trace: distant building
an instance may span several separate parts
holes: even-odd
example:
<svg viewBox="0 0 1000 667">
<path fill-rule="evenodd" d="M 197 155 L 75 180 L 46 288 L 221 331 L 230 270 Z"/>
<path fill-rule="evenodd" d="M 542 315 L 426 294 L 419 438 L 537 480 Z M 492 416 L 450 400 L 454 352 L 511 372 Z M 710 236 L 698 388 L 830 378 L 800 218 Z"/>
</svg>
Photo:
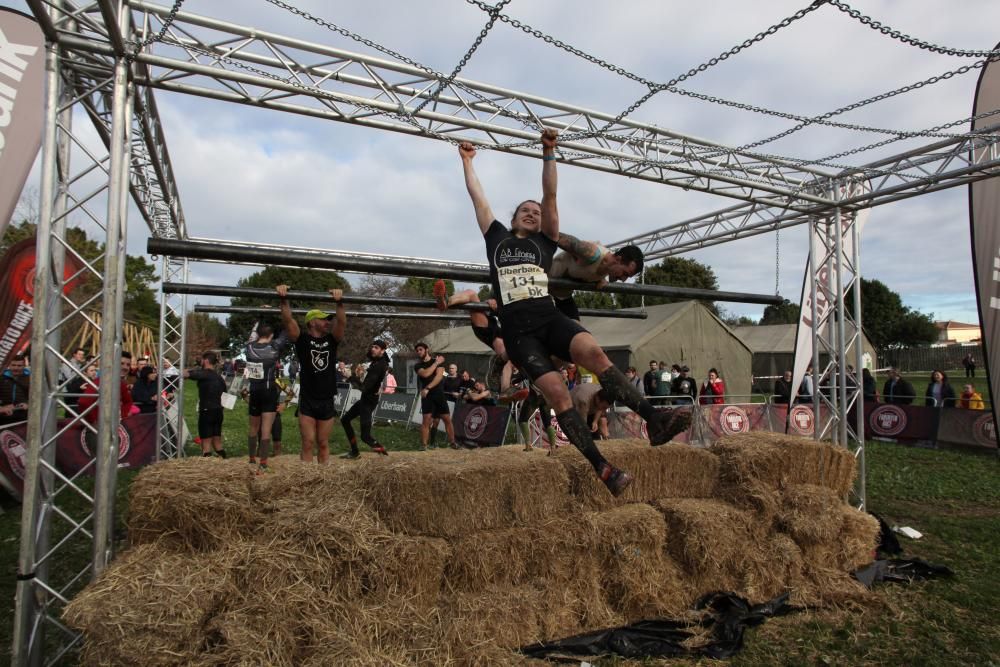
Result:
<svg viewBox="0 0 1000 667">
<path fill-rule="evenodd" d="M 938 343 L 963 343 L 976 342 L 981 340 L 981 329 L 979 325 L 959 322 L 948 320 L 950 321 L 939 321 L 934 323 L 938 330 Z"/>
</svg>

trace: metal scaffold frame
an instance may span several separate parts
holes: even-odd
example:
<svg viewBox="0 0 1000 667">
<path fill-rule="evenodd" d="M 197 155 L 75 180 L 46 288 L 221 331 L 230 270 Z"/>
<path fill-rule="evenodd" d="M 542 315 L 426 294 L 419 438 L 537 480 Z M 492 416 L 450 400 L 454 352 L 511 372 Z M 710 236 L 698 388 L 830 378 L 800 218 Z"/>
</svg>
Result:
<svg viewBox="0 0 1000 667">
<path fill-rule="evenodd" d="M 119 366 L 128 196 L 156 241 L 210 244 L 231 253 L 233 246 L 262 255 L 274 251 L 370 261 L 373 255 L 193 238 L 187 228 L 153 91 L 181 93 L 450 142 L 471 140 L 482 147 L 538 159 L 538 131 L 546 126 L 563 132 L 558 158 L 566 164 L 735 199 L 735 205 L 618 242 L 639 244 L 649 260 L 806 223 L 822 241 L 810 255 L 816 371 L 821 347 L 829 353 L 827 392 L 814 392 L 832 417 L 815 431 L 845 445 L 856 442 L 860 473 L 856 501 L 864 506 L 864 423 L 859 409 L 854 427 L 848 418 L 859 400 L 859 383 L 848 378 L 846 351 L 853 342 L 861 369 L 859 210 L 995 176 L 1000 165 L 1000 135 L 994 129 L 946 133 L 965 119 L 917 132 L 869 128 L 833 121 L 832 116 L 972 70 L 984 61 L 810 118 L 680 89 L 677 85 L 781 30 L 825 4 L 814 3 L 724 53 L 666 82 L 652 82 L 540 32 L 478 0 L 468 0 L 492 17 L 555 47 L 645 86 L 649 91 L 620 114 L 604 113 L 458 76 L 487 30 L 448 76 L 329 22 L 292 10 L 332 32 L 331 44 L 320 44 L 186 12 L 138 0 L 26 0 L 47 38 L 47 73 L 40 216 L 38 231 L 28 446 L 13 646 L 14 665 L 54 664 L 77 645 L 79 636 L 60 622 L 60 609 L 88 579 L 100 573 L 112 557 L 119 410 L 94 408 L 82 415 L 67 404 L 66 381 L 60 381 L 62 330 L 99 303 L 102 309 L 99 365 L 102 377 L 117 377 Z M 745 111 L 779 117 L 798 124 L 780 134 L 736 148 L 632 119 L 630 114 L 656 93 L 683 95 Z M 761 153 L 758 147 L 812 124 L 889 135 L 889 140 L 811 161 Z M 72 218 L 100 228 L 107 251 L 97 260 L 83 263 L 82 273 L 101 279 L 102 291 L 77 300 L 66 289 L 78 276 L 65 276 L 66 225 Z M 97 451 L 92 485 L 82 476 L 67 478 L 55 468 L 55 444 L 60 432 L 80 421 Z M 161 293 L 160 358 L 183 366 L 187 304 L 184 294 Z M 897 140 L 930 137 L 935 142 L 860 166 L 835 161 Z M 157 419 L 158 456 L 183 455 L 183 432 L 162 412 Z M 187 283 L 189 258 L 179 252 L 162 256 L 163 281 Z M 57 555 L 83 550 L 92 556 L 78 572 L 52 570 Z M 118 406 L 119 382 L 100 384 L 98 406 Z M 445 276 L 440 261 L 381 256 Z M 919 43 L 910 45 L 958 56 L 997 57 L 993 52 L 957 52 Z M 358 42 L 381 55 L 366 55 L 333 44 Z M 444 268 L 474 274 L 484 266 L 449 262 Z M 183 415 L 182 382 L 171 406 Z M 854 312 L 846 312 L 846 294 L 853 294 Z M 820 295 L 830 307 L 817 311 Z M 80 125 L 96 130 L 97 142 Z M 56 422 L 63 411 L 69 423 Z M 96 426 L 85 417 L 99 415 Z"/>
</svg>

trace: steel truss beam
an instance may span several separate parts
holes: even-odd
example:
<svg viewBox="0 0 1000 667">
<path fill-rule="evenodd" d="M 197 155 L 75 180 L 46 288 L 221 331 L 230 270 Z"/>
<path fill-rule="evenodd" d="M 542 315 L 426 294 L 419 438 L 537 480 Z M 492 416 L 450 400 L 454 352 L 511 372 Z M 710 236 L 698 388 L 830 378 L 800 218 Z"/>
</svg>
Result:
<svg viewBox="0 0 1000 667">
<path fill-rule="evenodd" d="M 844 201 L 840 207 L 844 211 L 855 211 L 970 183 L 1000 174 L 1000 125 L 982 131 L 994 133 L 987 136 L 973 136 L 948 139 L 896 156 L 875 162 L 840 176 L 829 184 L 868 182 L 871 187 Z M 640 247 L 648 260 L 676 255 L 734 240 L 808 223 L 811 217 L 832 215 L 833 206 L 794 207 L 795 200 L 790 198 L 781 205 L 771 206 L 755 202 L 732 206 L 615 242 L 610 247 L 634 244 Z"/>
<path fill-rule="evenodd" d="M 163 283 L 162 289 L 165 294 L 178 294 L 231 297 L 247 297 L 268 300 L 278 300 L 275 291 L 267 289 L 178 283 Z M 402 297 L 344 294 L 342 300 L 345 304 L 413 308 L 436 308 L 435 300 L 410 297 Z M 647 314 L 641 311 L 623 310 L 580 309 L 580 314 L 588 316 L 633 319 L 647 319 Z M 328 292 L 289 290 L 288 295 L 290 300 L 332 303 L 334 299 Z M 477 302 L 455 306 L 450 310 L 459 311 L 489 311 L 489 304 Z M 390 311 L 360 311 L 352 314 L 365 317 L 370 312 L 374 316 L 393 317 L 407 315 Z M 466 313 L 445 319 L 466 319 Z M 217 311 L 218 312 L 242 312 L 241 310 Z"/>
<path fill-rule="evenodd" d="M 489 272 L 484 268 L 460 268 L 446 262 L 433 265 L 426 261 L 412 262 L 405 259 L 380 258 L 375 256 L 352 257 L 350 253 L 337 252 L 328 254 L 318 250 L 308 251 L 257 246 L 251 247 L 233 243 L 222 245 L 218 242 L 202 242 L 149 238 L 146 252 L 192 259 L 222 261 L 233 263 L 290 266 L 304 268 L 320 268 L 362 273 L 434 278 L 446 278 L 468 282 L 489 283 Z M 712 301 L 769 304 L 781 304 L 781 296 L 730 292 L 616 282 L 601 288 L 602 292 Z M 565 279 L 550 279 L 551 286 L 597 292 L 593 285 Z"/>
<path fill-rule="evenodd" d="M 158 395 L 165 398 L 157 402 L 157 459 L 184 457 L 184 430 L 178 421 L 183 413 L 184 397 L 184 382 L 177 381 L 175 386 L 170 386 L 175 380 L 164 376 L 164 360 L 169 361 L 176 369 L 186 368 L 186 296 L 182 293 L 167 292 L 164 288 L 167 281 L 188 281 L 188 260 L 168 257 L 162 257 L 162 280 L 160 294 L 161 313 L 160 317 L 158 362 L 161 366 L 157 375 Z"/>
</svg>

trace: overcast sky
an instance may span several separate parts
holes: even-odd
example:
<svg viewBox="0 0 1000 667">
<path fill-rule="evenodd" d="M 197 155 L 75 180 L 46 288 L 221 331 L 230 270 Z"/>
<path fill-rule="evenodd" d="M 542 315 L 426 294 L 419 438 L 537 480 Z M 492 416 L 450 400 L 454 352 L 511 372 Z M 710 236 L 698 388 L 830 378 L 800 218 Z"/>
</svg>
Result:
<svg viewBox="0 0 1000 667">
<path fill-rule="evenodd" d="M 194 236 L 481 262 L 485 257 L 454 147 L 443 142 L 159 91 L 157 99 L 190 233 Z M 686 89 L 782 111 L 813 116 L 959 67 L 977 60 L 937 55 L 887 38 L 827 5 L 750 48 L 681 84 Z M 653 80 L 668 81 L 809 5 L 806 1 L 620 2 L 512 0 L 503 12 L 597 57 Z M 969 246 L 967 189 L 963 186 L 873 209 L 862 242 L 862 272 L 900 292 L 907 304 L 938 318 L 977 322 Z M 464 77 L 616 115 L 646 92 L 643 87 L 498 22 L 462 72 Z M 610 242 L 732 205 L 738 201 L 564 166 L 560 168 L 560 209 L 563 228 L 577 236 Z M 335 3 L 298 0 L 292 4 L 440 71 L 450 72 L 484 26 L 488 15 L 464 1 Z M 994 0 L 853 1 L 854 8 L 904 33 L 935 44 L 966 49 L 990 49 L 1000 40 L 1000 4 Z M 794 123 L 661 92 L 630 118 L 735 146 L 748 143 L 790 127 Z M 923 129 L 969 117 L 979 69 L 941 83 L 837 117 L 838 121 L 905 130 Z M 186 0 L 184 10 L 353 51 L 372 52 L 368 48 L 260 0 Z M 688 254 L 714 268 L 722 290 L 771 293 L 775 283 L 775 235 L 767 234 Z M 540 161 L 483 151 L 475 162 L 495 213 L 504 220 L 520 200 L 540 196 Z M 813 127 L 761 148 L 766 152 L 800 158 L 817 158 L 883 139 L 882 135 Z M 797 302 L 807 253 L 804 227 L 781 232 L 779 286 L 782 295 Z M 254 269 L 195 264 L 191 281 L 231 284 Z M 920 138 L 838 161 L 856 165 L 934 141 Z M 143 253 L 148 232 L 137 218 L 130 227 L 130 252 Z M 730 305 L 726 309 L 758 318 L 762 307 Z M 24 3 L 0 0 L 0 4 L 26 10 Z"/>
</svg>

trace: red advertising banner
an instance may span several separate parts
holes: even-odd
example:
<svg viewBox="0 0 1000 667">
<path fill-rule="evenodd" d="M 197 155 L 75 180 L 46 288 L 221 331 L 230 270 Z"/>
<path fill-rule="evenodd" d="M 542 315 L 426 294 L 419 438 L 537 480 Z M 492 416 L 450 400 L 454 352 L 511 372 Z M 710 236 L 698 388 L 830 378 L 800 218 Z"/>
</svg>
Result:
<svg viewBox="0 0 1000 667">
<path fill-rule="evenodd" d="M 0 368 L 5 368 L 12 357 L 25 349 L 30 341 L 32 329 L 36 254 L 34 238 L 29 238 L 12 245 L 0 260 L 0 333 Z M 65 259 L 64 278 L 68 279 L 79 272 L 82 267 L 73 255 L 67 254 Z M 64 288 L 68 292 L 73 286 L 68 282 Z"/>
<path fill-rule="evenodd" d="M 119 468 L 139 468 L 156 460 L 156 414 L 137 414 L 123 420 L 119 428 Z M 22 497 L 27 454 L 26 436 L 26 424 L 0 430 L 0 475 L 5 479 L 3 486 L 18 499 Z M 92 440 L 88 438 L 87 431 L 78 423 L 62 432 L 57 442 L 56 459 L 57 468 L 64 474 L 71 477 L 83 471 L 87 475 L 93 474 Z M 66 423 L 61 420 L 58 428 L 63 429 Z"/>
<path fill-rule="evenodd" d="M 867 402 L 865 408 L 866 427 L 869 436 L 914 441 L 934 441 L 937 429 L 938 409 L 912 405 L 882 404 Z"/>
<path fill-rule="evenodd" d="M 944 444 L 977 447 L 996 450 L 998 446 L 994 417 L 991 410 L 972 410 L 956 408 L 940 410 L 937 435 L 937 441 Z"/>
<path fill-rule="evenodd" d="M 510 409 L 506 407 L 476 405 L 464 402 L 456 404 L 452 417 L 456 441 L 474 443 L 480 446 L 493 446 L 503 444 L 505 438 L 510 415 Z"/>
<path fill-rule="evenodd" d="M 612 438 L 631 438 L 648 439 L 647 423 L 637 414 L 631 410 L 615 410 L 608 413 L 608 419 L 609 433 Z M 686 444 L 690 441 L 690 429 L 674 437 L 670 442 Z M 685 409 L 690 411 L 690 407 Z"/>
<path fill-rule="evenodd" d="M 713 441 L 726 435 L 749 432 L 753 430 L 770 430 L 768 419 L 767 404 L 731 404 L 729 405 L 720 405 L 702 406 L 700 411 L 703 439 Z"/>
<path fill-rule="evenodd" d="M 773 404 L 769 406 L 770 412 L 771 430 L 806 437 L 814 437 L 816 422 L 813 403 L 792 405 L 790 412 L 787 404 Z M 825 423 L 829 416 L 828 408 L 820 405 L 820 423 Z"/>
</svg>

